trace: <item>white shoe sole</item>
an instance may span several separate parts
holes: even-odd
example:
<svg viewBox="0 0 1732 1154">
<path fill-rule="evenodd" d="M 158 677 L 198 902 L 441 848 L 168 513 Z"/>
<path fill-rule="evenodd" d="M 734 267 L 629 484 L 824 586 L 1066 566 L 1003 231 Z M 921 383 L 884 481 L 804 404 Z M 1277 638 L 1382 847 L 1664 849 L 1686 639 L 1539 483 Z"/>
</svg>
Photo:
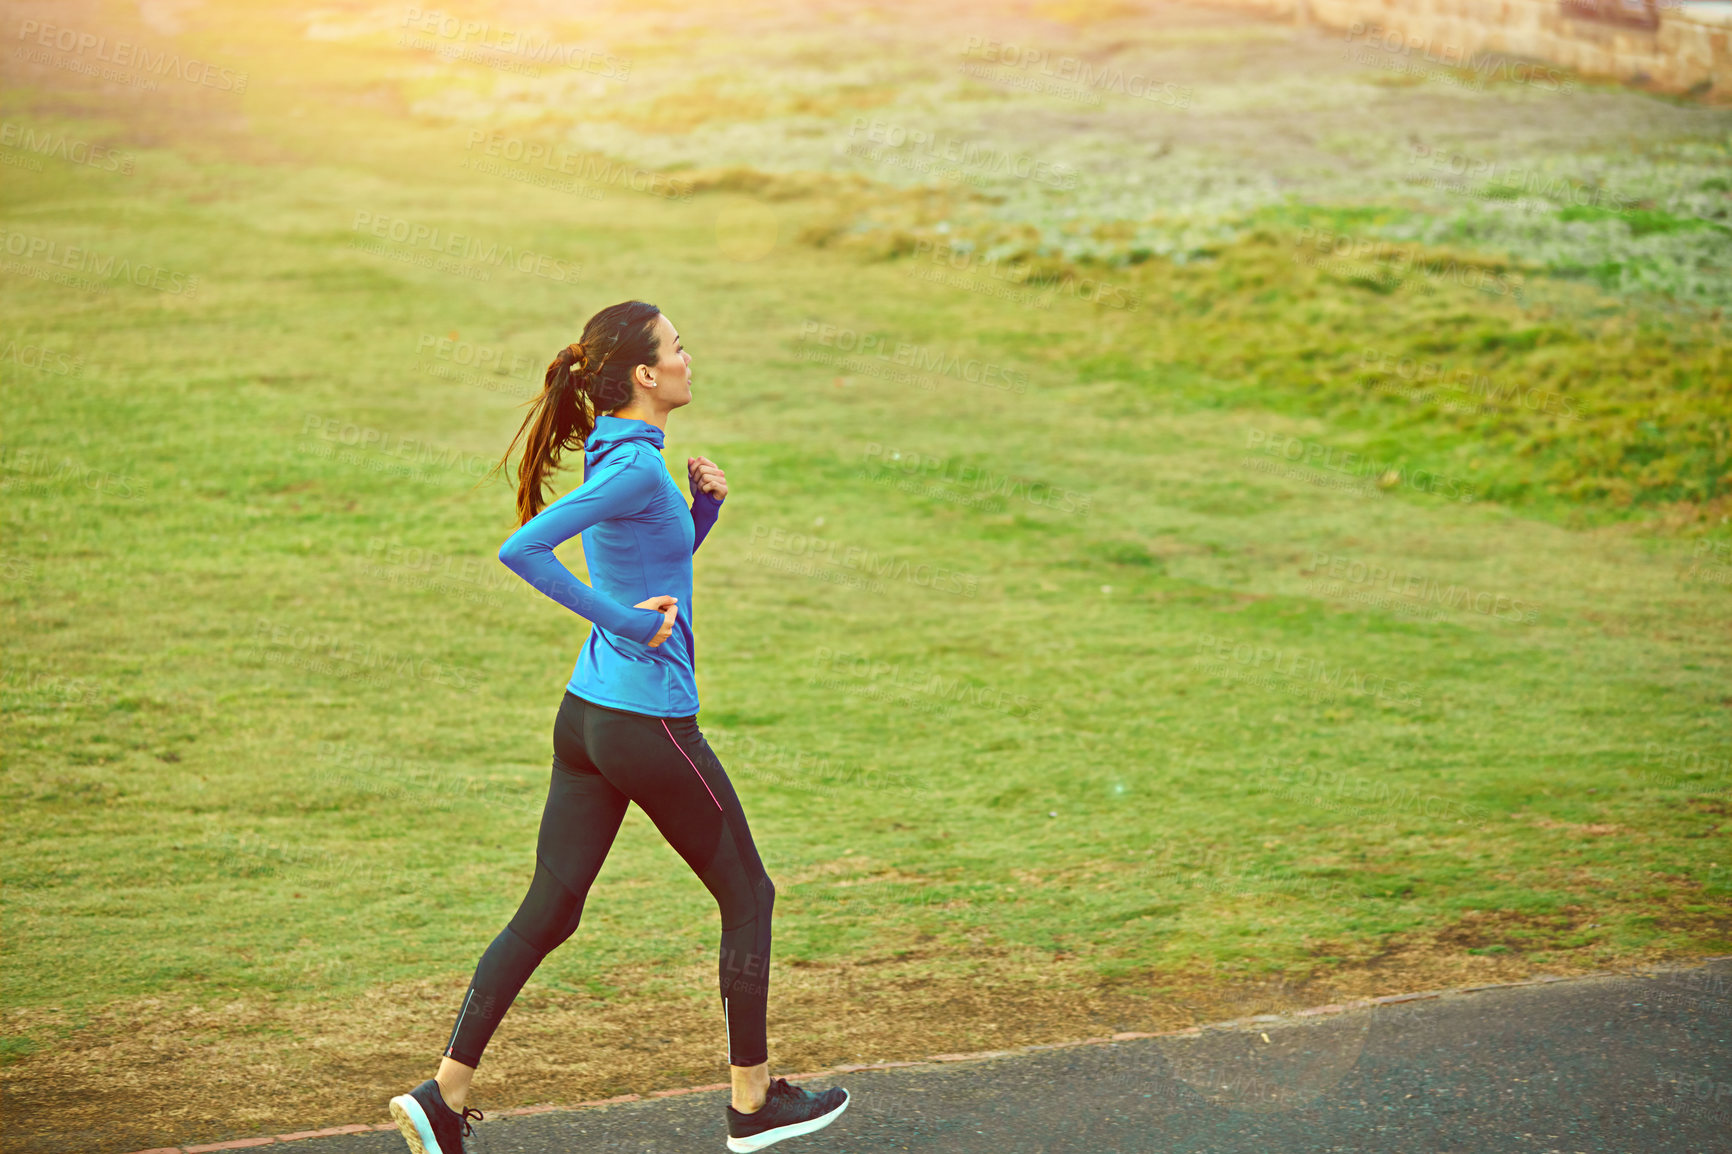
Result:
<svg viewBox="0 0 1732 1154">
<path fill-rule="evenodd" d="M 404 1094 L 391 1099 L 389 1106 L 391 1116 L 398 1126 L 409 1147 L 412 1154 L 444 1154 L 433 1134 L 430 1122 L 420 1104 L 412 1095 Z"/>
<path fill-rule="evenodd" d="M 775 1128 L 744 1138 L 729 1137 L 726 1144 L 729 1150 L 739 1154 L 749 1154 L 781 1140 L 811 1133 L 826 1127 L 845 1111 L 850 1099 L 844 1089 L 845 1097 L 841 1104 L 828 1113 L 806 1121 Z"/>
</svg>

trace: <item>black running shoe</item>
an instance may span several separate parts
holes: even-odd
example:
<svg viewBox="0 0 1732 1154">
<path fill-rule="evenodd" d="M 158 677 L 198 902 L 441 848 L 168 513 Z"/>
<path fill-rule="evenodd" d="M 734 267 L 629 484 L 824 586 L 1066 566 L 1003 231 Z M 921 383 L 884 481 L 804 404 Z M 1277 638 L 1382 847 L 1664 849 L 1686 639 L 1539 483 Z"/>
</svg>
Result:
<svg viewBox="0 0 1732 1154">
<path fill-rule="evenodd" d="M 727 1112 L 729 1136 L 726 1147 L 737 1154 L 755 1151 L 784 1139 L 814 1132 L 827 1126 L 846 1109 L 849 1099 L 848 1091 L 836 1086 L 817 1094 L 789 1084 L 785 1079 L 777 1078 L 769 1086 L 763 1107 L 756 1112 L 742 1113 L 728 1105 Z"/>
<path fill-rule="evenodd" d="M 462 1138 L 474 1131 L 469 1119 L 484 1120 L 481 1110 L 466 1107 L 461 1113 L 451 1110 L 444 1100 L 435 1079 L 428 1079 L 409 1092 L 395 1097 L 390 1102 L 390 1113 L 406 1140 L 412 1154 L 466 1154 Z"/>
</svg>

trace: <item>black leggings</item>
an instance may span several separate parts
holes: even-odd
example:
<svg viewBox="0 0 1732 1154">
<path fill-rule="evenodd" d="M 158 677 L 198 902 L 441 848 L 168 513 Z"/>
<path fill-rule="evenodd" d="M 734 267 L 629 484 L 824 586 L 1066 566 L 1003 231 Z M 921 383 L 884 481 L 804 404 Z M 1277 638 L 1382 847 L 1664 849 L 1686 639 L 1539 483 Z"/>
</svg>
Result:
<svg viewBox="0 0 1732 1154">
<path fill-rule="evenodd" d="M 721 921 L 719 980 L 731 1065 L 752 1066 L 767 1062 L 766 1012 L 774 887 L 757 854 L 740 804 L 722 767 L 693 718 L 662 718 L 597 705 L 566 691 L 555 722 L 552 779 L 539 830 L 534 877 L 518 911 L 481 957 L 444 1054 L 474 1068 L 502 1017 L 540 961 L 576 931 L 586 897 L 631 802 L 636 802 L 719 902 Z"/>
</svg>

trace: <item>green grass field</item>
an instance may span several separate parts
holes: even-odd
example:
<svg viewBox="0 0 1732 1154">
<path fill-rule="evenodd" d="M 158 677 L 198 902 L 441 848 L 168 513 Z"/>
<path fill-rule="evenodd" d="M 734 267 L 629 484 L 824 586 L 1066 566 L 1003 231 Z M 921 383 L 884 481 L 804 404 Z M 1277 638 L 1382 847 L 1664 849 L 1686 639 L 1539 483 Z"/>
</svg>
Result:
<svg viewBox="0 0 1732 1154">
<path fill-rule="evenodd" d="M 5 122 L 124 152 L 127 172 L 9 145 L 4 191 L 4 733 L 7 1148 L 119 1150 L 382 1118 L 384 1098 L 430 1072 L 474 963 L 528 885 L 555 710 L 585 626 L 496 563 L 513 521 L 507 484 L 487 479 L 547 361 L 596 308 L 633 297 L 662 306 L 693 352 L 696 400 L 669 422 L 669 463 L 705 454 L 727 469 L 730 499 L 696 561 L 701 723 L 740 791 L 778 894 L 771 1034 L 777 1070 L 1171 1025 L 1354 996 L 1727 952 L 1732 673 L 1732 370 L 1715 277 L 1726 189 L 1683 230 L 1654 226 L 1665 198 L 1505 248 L 1387 189 L 1254 206 L 1167 198 L 1138 225 L 1091 193 L 824 170 L 798 153 L 714 143 L 723 127 L 845 142 L 855 115 L 939 116 L 918 66 L 813 80 L 845 28 L 783 29 L 784 69 L 754 70 L 656 8 L 613 39 L 644 83 L 579 114 L 512 75 L 394 46 L 388 25 L 319 30 L 259 5 L 179 32 L 139 31 L 253 69 L 245 95 L 173 81 L 130 100 L 42 64 L 6 89 Z M 487 1054 L 475 1100 L 497 1108 L 715 1081 L 725 1060 L 713 986 L 714 904 L 635 810 L 571 940 L 542 965 Z M 554 141 L 581 114 L 645 133 L 634 162 L 676 184 L 597 183 L 598 198 L 539 187 L 522 161 L 475 169 L 474 125 Z M 1208 46 L 1191 109 L 1162 108 L 1179 137 L 1232 101 L 1271 35 L 1251 20 L 1177 9 L 1173 51 Z M 658 55 L 684 44 L 707 69 L 783 96 L 701 102 Z M 1582 229 L 1623 230 L 1638 277 L 1581 274 Z M 1724 159 L 1732 113 L 1706 109 L 1707 136 L 1650 142 L 1695 158 L 1691 191 Z M 1624 125 L 1673 115 L 1666 101 L 1585 85 L 1580 96 Z M 94 1120 L 121 1093 L 163 1100 L 125 1133 Z M 1562 117 L 1530 92 L 1490 92 L 1473 108 Z M 972 113 L 997 126 L 1021 95 L 993 89 Z M 1316 93 L 1404 90 L 1304 72 Z M 282 1087 L 274 1104 L 235 1098 L 239 1078 Z"/>
</svg>

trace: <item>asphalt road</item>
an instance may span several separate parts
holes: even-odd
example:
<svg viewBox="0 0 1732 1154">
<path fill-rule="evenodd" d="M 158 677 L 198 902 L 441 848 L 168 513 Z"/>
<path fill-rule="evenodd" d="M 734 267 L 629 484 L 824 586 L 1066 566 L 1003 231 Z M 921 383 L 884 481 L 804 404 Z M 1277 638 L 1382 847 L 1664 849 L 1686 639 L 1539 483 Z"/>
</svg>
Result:
<svg viewBox="0 0 1732 1154">
<path fill-rule="evenodd" d="M 1189 1152 L 1196 1154 L 1303 1154 L 1346 1151 L 1403 1154 L 1560 1151 L 1617 1154 L 1729 1154 L 1732 1141 L 1732 960 L 1694 969 L 1449 995 L 1309 1019 L 1258 1022 L 1190 1037 L 1142 1039 L 961 1063 L 941 1063 L 838 1075 L 854 1098 L 846 1114 L 824 1132 L 772 1146 L 779 1154 L 926 1151 L 950 1154 Z M 722 1091 L 579 1110 L 492 1119 L 478 1124 L 470 1149 L 483 1154 L 725 1151 Z M 296 1154 L 401 1154 L 406 1146 L 394 1130 L 298 1141 Z"/>
</svg>

